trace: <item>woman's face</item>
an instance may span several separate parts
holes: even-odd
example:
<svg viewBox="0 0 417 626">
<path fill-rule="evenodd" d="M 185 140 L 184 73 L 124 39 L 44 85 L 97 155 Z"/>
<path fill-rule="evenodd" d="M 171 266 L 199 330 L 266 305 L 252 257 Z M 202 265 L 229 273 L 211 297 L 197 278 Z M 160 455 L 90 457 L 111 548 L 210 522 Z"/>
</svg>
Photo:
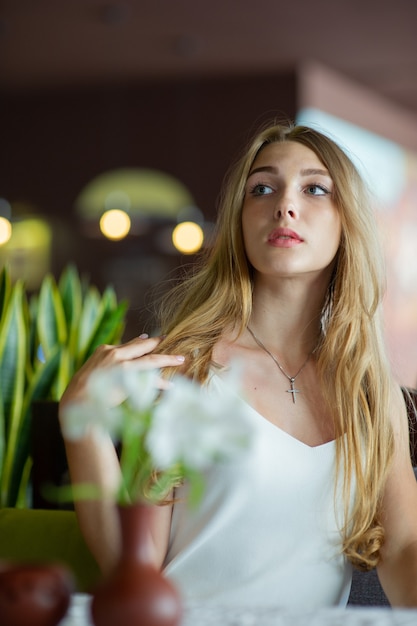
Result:
<svg viewBox="0 0 417 626">
<path fill-rule="evenodd" d="M 279 277 L 291 277 L 304 274 L 321 274 L 329 281 L 335 257 L 340 243 L 341 233 L 341 219 L 333 198 L 333 182 L 327 170 L 313 151 L 302 144 L 290 141 L 283 143 L 273 143 L 265 146 L 254 161 L 246 183 L 242 214 L 242 224 L 245 249 L 250 262 L 257 273 Z"/>
</svg>

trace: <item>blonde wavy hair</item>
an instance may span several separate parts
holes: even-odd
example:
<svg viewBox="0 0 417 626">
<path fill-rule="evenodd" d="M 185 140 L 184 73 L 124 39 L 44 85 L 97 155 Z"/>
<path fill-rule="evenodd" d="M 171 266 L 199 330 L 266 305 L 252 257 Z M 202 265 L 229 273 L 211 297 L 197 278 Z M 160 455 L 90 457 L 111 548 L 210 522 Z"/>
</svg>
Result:
<svg viewBox="0 0 417 626">
<path fill-rule="evenodd" d="M 339 146 L 324 134 L 305 126 L 273 124 L 259 132 L 226 177 L 219 208 L 215 241 L 212 247 L 202 258 L 195 271 L 172 290 L 160 310 L 162 332 L 166 335 L 157 352 L 184 354 L 187 358 L 185 374 L 201 382 L 206 380 L 211 360 L 213 347 L 226 328 L 236 328 L 243 332 L 249 322 L 252 309 L 252 270 L 244 250 L 241 217 L 246 181 L 255 158 L 265 145 L 275 142 L 297 142 L 311 149 L 318 157 L 329 172 L 334 184 L 334 199 L 341 215 L 342 234 L 335 267 L 323 307 L 323 334 L 317 353 L 317 366 L 325 398 L 334 417 L 336 437 L 336 477 L 342 467 L 345 518 L 342 529 L 343 552 L 356 567 L 369 570 L 378 563 L 385 533 L 380 520 L 380 506 L 387 473 L 393 451 L 393 435 L 388 411 L 392 382 L 381 331 L 380 307 L 385 285 L 384 271 L 374 214 L 366 187 L 353 163 Z"/>
</svg>

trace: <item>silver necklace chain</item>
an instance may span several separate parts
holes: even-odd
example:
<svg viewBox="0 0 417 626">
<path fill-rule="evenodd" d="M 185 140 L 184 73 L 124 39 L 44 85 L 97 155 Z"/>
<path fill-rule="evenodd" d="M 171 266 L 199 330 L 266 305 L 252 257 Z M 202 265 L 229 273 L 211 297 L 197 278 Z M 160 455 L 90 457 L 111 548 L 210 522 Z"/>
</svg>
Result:
<svg viewBox="0 0 417 626">
<path fill-rule="evenodd" d="M 315 348 L 310 352 L 305 361 L 294 376 L 290 376 L 283 368 L 276 358 L 266 347 L 261 341 L 254 333 L 248 325 L 247 329 L 259 347 L 263 350 L 270 356 L 284 376 L 287 378 L 290 383 L 291 388 L 286 390 L 286 392 L 292 394 L 292 398 L 294 405 L 296 402 L 296 394 L 301 393 L 299 389 L 295 388 L 294 384 L 296 379 L 301 373 L 307 364 L 311 356 L 315 350 Z"/>
</svg>

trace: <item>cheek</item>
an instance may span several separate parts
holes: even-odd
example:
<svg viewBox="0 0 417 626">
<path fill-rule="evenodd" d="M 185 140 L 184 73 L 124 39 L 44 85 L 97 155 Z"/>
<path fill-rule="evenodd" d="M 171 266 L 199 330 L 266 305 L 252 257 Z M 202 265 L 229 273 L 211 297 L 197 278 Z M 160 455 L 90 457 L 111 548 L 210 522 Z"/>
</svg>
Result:
<svg viewBox="0 0 417 626">
<path fill-rule="evenodd" d="M 250 234 L 251 230 L 253 230 L 253 220 L 251 219 L 251 215 L 249 211 L 246 209 L 245 211 L 245 205 L 242 210 L 241 219 L 242 235 L 245 246 L 246 246 L 247 241 Z"/>
<path fill-rule="evenodd" d="M 326 226 L 324 229 L 327 233 L 330 238 L 339 245 L 341 240 L 342 226 L 341 218 L 339 214 L 331 212 L 326 216 L 325 221 Z"/>
<path fill-rule="evenodd" d="M 242 206 L 241 215 L 242 228 L 244 229 L 246 224 L 248 220 L 248 216 L 249 212 L 248 208 L 245 202 L 244 202 Z"/>
<path fill-rule="evenodd" d="M 258 202 L 255 207 L 249 201 L 248 204 L 243 204 L 241 215 L 242 231 L 249 236 L 255 231 L 258 231 L 262 229 L 269 217 L 268 209 L 265 205 L 261 206 Z"/>
<path fill-rule="evenodd" d="M 253 260 L 252 258 L 254 247 L 256 227 L 256 223 L 253 219 L 253 215 L 248 211 L 243 210 L 241 219 L 242 233 L 242 238 L 244 250 L 247 258 L 251 264 Z"/>
<path fill-rule="evenodd" d="M 331 253 L 333 257 L 335 257 L 340 247 L 342 232 L 341 221 L 339 216 L 334 220 L 333 225 L 330 231 L 332 235 L 329 241 L 333 242 L 332 243 L 332 248 Z"/>
<path fill-rule="evenodd" d="M 341 221 L 339 217 L 331 214 L 326 216 L 322 215 L 320 222 L 316 240 L 314 246 L 317 253 L 322 255 L 322 259 L 327 262 L 329 262 L 336 256 L 340 246 L 342 229 L 341 226 Z"/>
<path fill-rule="evenodd" d="M 340 215 L 338 214 L 336 219 L 335 230 L 335 238 L 337 242 L 337 249 L 339 249 L 342 237 L 342 223 Z"/>
</svg>

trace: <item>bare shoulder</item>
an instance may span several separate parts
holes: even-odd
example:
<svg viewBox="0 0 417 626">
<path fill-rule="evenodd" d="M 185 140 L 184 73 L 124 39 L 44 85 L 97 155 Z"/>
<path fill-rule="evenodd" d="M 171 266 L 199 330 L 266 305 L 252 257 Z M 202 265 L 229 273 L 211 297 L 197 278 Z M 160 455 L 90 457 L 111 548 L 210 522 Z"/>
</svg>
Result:
<svg viewBox="0 0 417 626">
<path fill-rule="evenodd" d="M 224 332 L 213 348 L 213 353 L 212 358 L 215 363 L 223 367 L 228 367 L 233 362 L 239 360 L 245 360 L 247 356 L 247 347 L 244 338 L 238 335 L 237 331 L 229 330 Z"/>
</svg>

